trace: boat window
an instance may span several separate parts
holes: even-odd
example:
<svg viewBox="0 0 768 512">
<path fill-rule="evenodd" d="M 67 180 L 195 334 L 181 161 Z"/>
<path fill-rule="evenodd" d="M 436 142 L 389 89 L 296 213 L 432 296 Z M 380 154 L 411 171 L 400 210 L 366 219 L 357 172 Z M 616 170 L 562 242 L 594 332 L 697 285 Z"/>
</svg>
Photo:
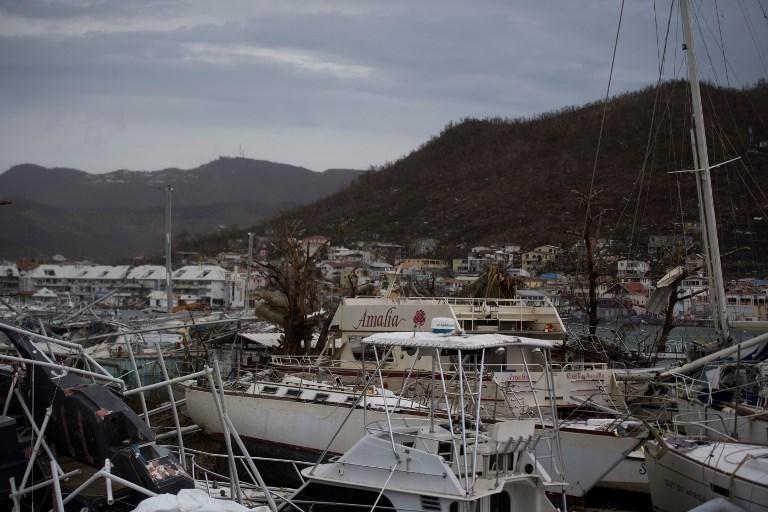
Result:
<svg viewBox="0 0 768 512">
<path fill-rule="evenodd" d="M 346 398 L 346 402 L 349 403 L 351 403 L 355 401 L 356 399 L 356 397 L 354 396 L 347 396 Z"/>
<path fill-rule="evenodd" d="M 421 500 L 422 510 L 427 511 L 441 511 L 442 509 L 440 499 L 435 497 L 427 496 L 421 496 Z"/>
<path fill-rule="evenodd" d="M 386 495 L 382 495 L 378 492 L 352 488 L 310 483 L 291 500 L 297 504 L 302 511 L 323 512 L 355 511 L 390 512 L 396 509 Z M 372 508 L 375 503 L 376 507 Z"/>
<path fill-rule="evenodd" d="M 324 402 L 328 400 L 330 396 L 329 394 L 323 393 L 317 393 L 315 396 L 315 401 L 322 402 Z"/>
<path fill-rule="evenodd" d="M 511 506 L 511 501 L 510 496 L 507 491 L 502 491 L 498 493 L 491 495 L 490 500 L 490 505 L 489 512 L 505 512 L 510 510 Z"/>
<path fill-rule="evenodd" d="M 276 394 L 278 388 L 274 386 L 264 386 L 262 389 L 262 393 L 271 394 Z"/>
<path fill-rule="evenodd" d="M 298 397 L 302 394 L 302 390 L 298 389 L 289 389 L 286 391 L 286 395 L 290 397 Z"/>
<path fill-rule="evenodd" d="M 440 442 L 438 445 L 438 455 L 442 456 L 446 461 L 451 461 L 453 453 L 452 446 L 451 442 Z"/>
<path fill-rule="evenodd" d="M 366 346 L 364 351 L 361 343 L 362 337 L 350 337 L 349 346 L 356 361 L 362 361 L 364 355 L 365 357 L 365 361 L 375 362 L 376 358 L 374 355 L 374 348 L 371 346 Z M 378 348 L 378 357 L 381 359 L 386 351 L 386 349 Z M 386 361 L 389 362 L 394 362 L 394 351 L 392 351 Z"/>
</svg>

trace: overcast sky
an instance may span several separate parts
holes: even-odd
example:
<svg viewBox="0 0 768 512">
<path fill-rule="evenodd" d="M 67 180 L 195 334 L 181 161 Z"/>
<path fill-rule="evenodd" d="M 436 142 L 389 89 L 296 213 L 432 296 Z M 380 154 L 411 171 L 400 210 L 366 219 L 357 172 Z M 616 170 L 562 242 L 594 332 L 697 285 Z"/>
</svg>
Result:
<svg viewBox="0 0 768 512">
<path fill-rule="evenodd" d="M 169 167 L 194 167 L 222 155 L 237 156 L 241 145 L 246 156 L 305 166 L 316 171 L 334 167 L 366 168 L 399 158 L 441 131 L 446 123 L 468 117 L 520 117 L 600 99 L 605 93 L 621 1 L 429 1 L 409 0 L 351 1 L 73 0 L 0 0 L 0 172 L 22 161 L 102 172 L 123 168 L 147 170 Z M 768 19 L 763 16 L 768 0 L 696 0 L 698 26 L 707 43 L 698 47 L 704 78 L 740 87 L 768 76 Z M 657 37 L 663 43 L 671 0 L 628 0 L 624 11 L 612 92 L 632 90 L 655 82 L 658 68 Z M 666 77 L 684 76 L 677 5 L 673 9 Z"/>
</svg>

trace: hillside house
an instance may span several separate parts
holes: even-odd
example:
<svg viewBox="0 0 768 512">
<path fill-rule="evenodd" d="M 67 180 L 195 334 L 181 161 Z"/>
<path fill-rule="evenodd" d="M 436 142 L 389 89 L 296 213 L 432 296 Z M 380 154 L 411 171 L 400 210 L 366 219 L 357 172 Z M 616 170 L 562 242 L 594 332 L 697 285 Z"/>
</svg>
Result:
<svg viewBox="0 0 768 512">
<path fill-rule="evenodd" d="M 400 263 L 399 266 L 403 273 L 408 274 L 412 274 L 436 272 L 447 270 L 448 268 L 447 264 L 442 260 L 421 258 L 407 258 Z"/>
<path fill-rule="evenodd" d="M 739 286 L 728 290 L 726 294 L 726 307 L 729 320 L 738 321 L 763 321 L 768 320 L 768 288 L 760 288 L 749 286 Z"/>
<path fill-rule="evenodd" d="M 309 255 L 313 256 L 320 251 L 330 245 L 330 238 L 320 235 L 315 235 L 304 238 L 301 243 L 305 251 L 308 251 Z"/>
<path fill-rule="evenodd" d="M 675 234 L 673 235 L 650 235 L 648 245 L 648 254 L 657 259 L 661 259 L 677 253 L 684 253 L 686 249 L 692 245 L 693 239 L 692 235 Z"/>
<path fill-rule="evenodd" d="M 396 265 L 406 257 L 406 250 L 405 246 L 397 244 L 380 242 L 374 242 L 369 245 L 368 250 L 373 256 L 374 261 L 382 262 L 386 262 L 392 265 Z"/>
<path fill-rule="evenodd" d="M 522 267 L 529 272 L 537 272 L 544 268 L 549 263 L 553 263 L 557 257 L 562 251 L 559 247 L 551 245 L 542 245 L 522 254 Z"/>
</svg>

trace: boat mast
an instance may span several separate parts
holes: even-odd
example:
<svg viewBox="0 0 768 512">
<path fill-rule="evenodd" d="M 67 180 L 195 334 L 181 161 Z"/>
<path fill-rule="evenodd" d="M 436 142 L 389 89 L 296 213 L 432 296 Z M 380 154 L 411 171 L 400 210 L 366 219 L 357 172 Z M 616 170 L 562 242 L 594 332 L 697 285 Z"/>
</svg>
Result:
<svg viewBox="0 0 768 512">
<path fill-rule="evenodd" d="M 708 277 L 715 329 L 721 345 L 730 345 L 730 334 L 727 319 L 725 295 L 712 189 L 701 98 L 698 69 L 694 49 L 694 41 L 691 21 L 689 0 L 681 0 L 680 4 L 683 21 L 684 41 L 684 49 L 687 54 L 687 62 L 695 131 L 695 150 L 698 156 L 698 162 L 694 174 L 701 191 L 702 206 L 701 211 L 701 227 L 705 257 L 707 261 L 707 268 L 712 270 Z"/>
<path fill-rule="evenodd" d="M 166 289 L 167 311 L 169 314 L 173 313 L 173 298 L 172 275 L 172 263 L 171 222 L 171 206 L 173 187 L 169 184 L 166 188 L 165 223 L 165 245 L 166 267 Z"/>
</svg>

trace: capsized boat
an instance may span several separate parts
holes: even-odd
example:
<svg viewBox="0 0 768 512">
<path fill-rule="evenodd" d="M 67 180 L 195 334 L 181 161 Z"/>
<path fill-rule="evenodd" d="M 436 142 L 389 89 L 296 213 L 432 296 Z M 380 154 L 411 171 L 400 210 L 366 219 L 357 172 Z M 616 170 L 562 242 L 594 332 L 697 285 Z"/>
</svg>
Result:
<svg viewBox="0 0 768 512">
<path fill-rule="evenodd" d="M 113 473 L 132 483 L 157 493 L 176 493 L 181 489 L 194 487 L 192 479 L 183 469 L 176 455 L 156 443 L 154 433 L 122 399 L 118 394 L 108 387 L 55 363 L 28 339 L 13 330 L 0 325 L 0 331 L 10 340 L 26 363 L 26 372 L 20 380 L 23 400 L 30 405 L 36 422 L 46 422 L 45 440 L 55 447 L 59 456 L 66 456 L 90 466 L 99 467 L 109 458 Z"/>
</svg>

